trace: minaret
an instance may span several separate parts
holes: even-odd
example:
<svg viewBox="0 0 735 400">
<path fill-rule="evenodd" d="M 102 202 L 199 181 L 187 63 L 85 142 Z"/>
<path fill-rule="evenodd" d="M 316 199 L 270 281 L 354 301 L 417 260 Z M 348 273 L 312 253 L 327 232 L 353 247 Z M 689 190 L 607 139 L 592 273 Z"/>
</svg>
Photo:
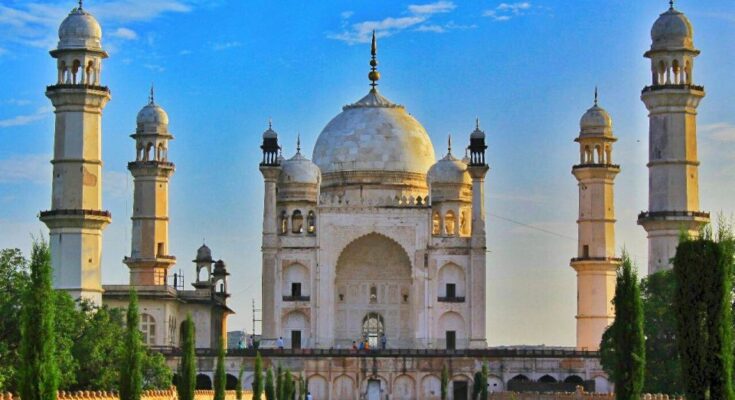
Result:
<svg viewBox="0 0 735 400">
<path fill-rule="evenodd" d="M 572 172 L 579 182 L 578 255 L 572 259 L 571 265 L 577 273 L 577 349 L 598 351 L 602 336 L 605 330 L 614 319 L 614 308 L 611 302 L 614 296 L 616 280 L 616 271 L 621 259 L 615 257 L 614 179 L 621 169 L 612 163 L 612 146 L 617 139 L 613 136 L 611 119 L 608 113 L 597 105 L 597 91 L 595 91 L 595 104 L 583 116 L 580 123 L 581 131 L 579 137 L 574 140 L 580 144 L 580 163 L 572 168 Z"/>
<path fill-rule="evenodd" d="M 486 224 L 484 188 L 486 175 L 489 170 L 485 155 L 487 147 L 485 140 L 485 134 L 480 128 L 479 119 L 477 119 L 475 129 L 470 136 L 470 146 L 468 147 L 470 155 L 468 170 L 472 180 L 472 208 L 471 231 L 471 260 L 470 277 L 468 281 L 471 285 L 470 313 L 472 317 L 470 329 L 470 348 L 483 348 L 487 346 L 485 320 L 486 294 L 485 290 L 486 276 Z"/>
<path fill-rule="evenodd" d="M 263 134 L 263 143 L 261 147 L 263 154 L 263 158 L 260 164 L 260 170 L 264 178 L 264 204 L 262 246 L 262 286 L 263 290 L 262 297 L 262 314 L 263 318 L 262 327 L 262 336 L 270 338 L 277 337 L 275 316 L 276 300 L 275 290 L 277 279 L 276 255 L 278 246 L 276 204 L 276 184 L 281 171 L 280 147 L 278 143 L 278 135 L 272 128 L 270 120 L 269 127 Z"/>
<path fill-rule="evenodd" d="M 128 163 L 128 168 L 134 178 L 134 199 L 133 206 L 131 255 L 123 260 L 130 269 L 130 284 L 134 286 L 155 285 L 166 285 L 168 269 L 175 264 L 175 257 L 169 255 L 168 228 L 169 219 L 168 214 L 168 192 L 169 178 L 174 173 L 175 165 L 167 159 L 168 142 L 174 138 L 168 130 L 168 117 L 165 111 L 155 103 L 153 88 L 151 88 L 149 103 L 138 112 L 136 133 L 130 136 L 136 141 L 136 156 L 135 161 Z"/>
<path fill-rule="evenodd" d="M 651 31 L 652 47 L 644 56 L 651 59 L 652 85 L 644 88 L 641 97 L 649 112 L 649 210 L 639 215 L 638 222 L 648 232 L 648 268 L 649 274 L 671 267 L 670 260 L 674 257 L 681 231 L 696 235 L 701 227 L 709 221 L 709 214 L 700 211 L 696 126 L 697 107 L 705 94 L 703 87 L 694 85 L 693 73 L 694 59 L 700 52 L 693 46 L 693 28 L 686 16 L 674 8 L 671 1 L 671 7 L 657 19 Z"/>
<path fill-rule="evenodd" d="M 111 222 L 111 213 L 102 209 L 102 169 L 101 146 L 102 138 L 101 123 L 102 111 L 110 97 L 109 89 L 101 85 L 101 75 L 102 60 L 108 56 L 101 46 L 101 27 L 92 15 L 83 10 L 81 6 L 72 10 L 60 26 L 58 47 L 49 53 L 57 60 L 57 83 L 47 87 L 46 95 L 55 107 L 55 128 L 53 164 L 52 200 L 51 209 L 40 213 L 40 219 L 50 229 L 49 238 L 55 288 L 69 292 L 74 297 L 88 299 L 100 306 L 102 293 L 101 279 L 102 235 L 103 228 Z"/>
</svg>

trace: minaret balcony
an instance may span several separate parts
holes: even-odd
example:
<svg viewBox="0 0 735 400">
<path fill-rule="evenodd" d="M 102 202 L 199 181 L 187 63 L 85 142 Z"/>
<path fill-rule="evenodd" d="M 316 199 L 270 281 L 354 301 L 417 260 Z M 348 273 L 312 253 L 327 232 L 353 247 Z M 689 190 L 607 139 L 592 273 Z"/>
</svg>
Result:
<svg viewBox="0 0 735 400">
<path fill-rule="evenodd" d="M 701 211 L 657 211 L 651 212 L 645 211 L 638 215 L 638 222 L 645 221 L 663 220 L 676 219 L 703 219 L 710 220 L 710 213 Z"/>
<path fill-rule="evenodd" d="M 39 215 L 39 219 L 50 228 L 82 228 L 101 229 L 111 222 L 111 212 L 103 210 L 81 209 L 56 209 L 54 210 L 42 211 Z"/>
<path fill-rule="evenodd" d="M 702 92 L 704 91 L 704 87 L 699 85 L 683 84 L 664 84 L 662 85 L 656 85 L 646 86 L 642 91 L 643 93 L 650 92 L 665 90 L 686 90 Z"/>
<path fill-rule="evenodd" d="M 614 164 L 609 164 L 605 163 L 599 164 L 600 163 L 597 163 L 593 164 L 580 164 L 572 166 L 573 170 L 585 168 L 607 168 L 616 170 L 620 170 L 620 165 Z"/>
<path fill-rule="evenodd" d="M 110 89 L 106 86 L 95 85 L 85 84 L 77 84 L 65 83 L 63 84 L 59 84 L 47 86 L 47 91 L 50 91 L 62 89 L 81 89 L 99 91 L 110 93 Z"/>
<path fill-rule="evenodd" d="M 572 264 L 573 263 L 584 262 L 611 262 L 618 263 L 622 262 L 622 259 L 617 257 L 577 257 L 571 259 Z"/>
</svg>

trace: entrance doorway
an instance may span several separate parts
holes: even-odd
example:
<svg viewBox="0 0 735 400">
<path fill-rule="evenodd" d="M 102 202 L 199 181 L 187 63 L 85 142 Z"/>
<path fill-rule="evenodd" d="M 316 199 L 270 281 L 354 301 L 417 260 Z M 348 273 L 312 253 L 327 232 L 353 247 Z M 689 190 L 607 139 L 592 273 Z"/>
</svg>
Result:
<svg viewBox="0 0 735 400">
<path fill-rule="evenodd" d="M 467 400 L 469 392 L 468 391 L 468 381 L 453 381 L 453 400 Z"/>
<path fill-rule="evenodd" d="M 368 380 L 367 393 L 367 400 L 380 400 L 380 381 L 371 379 L 372 380 Z"/>
<path fill-rule="evenodd" d="M 446 349 L 449 350 L 455 350 L 456 348 L 456 331 L 446 331 Z"/>
<path fill-rule="evenodd" d="M 294 330 L 292 331 L 291 332 L 291 348 L 294 349 L 301 349 L 301 331 L 299 330 Z"/>
<path fill-rule="evenodd" d="M 373 349 L 377 349 L 379 345 L 379 341 L 380 337 L 384 332 L 384 327 L 383 320 L 382 316 L 377 313 L 371 312 L 366 315 L 363 321 L 363 327 L 362 332 L 363 338 L 368 340 L 369 346 Z"/>
</svg>

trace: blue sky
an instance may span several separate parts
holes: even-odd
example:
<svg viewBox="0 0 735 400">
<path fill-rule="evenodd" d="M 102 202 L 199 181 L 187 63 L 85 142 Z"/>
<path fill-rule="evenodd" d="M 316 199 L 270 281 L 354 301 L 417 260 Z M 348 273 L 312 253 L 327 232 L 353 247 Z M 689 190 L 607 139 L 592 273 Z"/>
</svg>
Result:
<svg viewBox="0 0 735 400">
<path fill-rule="evenodd" d="M 488 342 L 493 345 L 533 344 L 574 345 L 576 278 L 568 263 L 576 251 L 577 186 L 570 170 L 579 157 L 575 138 L 580 117 L 591 104 L 595 85 L 600 87 L 600 104 L 612 114 L 617 142 L 613 157 L 623 168 L 616 181 L 617 245 L 627 248 L 643 272 L 647 269 L 645 232 L 634 223 L 639 212 L 647 208 L 647 113 L 638 96 L 650 78 L 648 60 L 641 56 L 650 44 L 649 27 L 668 6 L 665 0 L 395 1 L 362 1 L 90 0 L 84 6 L 103 24 L 103 45 L 110 53 L 101 77 L 114 96 L 103 113 L 104 205 L 114 216 L 104 235 L 103 282 L 127 282 L 127 270 L 120 260 L 129 253 L 132 182 L 125 165 L 134 158 L 134 143 L 128 136 L 135 128 L 135 115 L 145 103 L 151 82 L 155 82 L 157 102 L 168 111 L 176 140 L 170 145 L 169 158 L 178 165 L 171 184 L 171 250 L 188 280 L 194 276 L 191 260 L 203 239 L 230 266 L 233 308 L 238 312 L 228 322 L 231 329 L 251 328 L 250 301 L 260 297 L 260 233 L 262 213 L 262 179 L 258 169 L 260 136 L 271 116 L 288 156 L 294 152 L 297 132 L 301 134 L 303 148 L 310 150 L 321 130 L 343 105 L 359 99 L 368 91 L 369 31 L 378 30 L 382 94 L 406 107 L 430 132 L 438 157 L 446 153 L 446 136 L 451 133 L 456 144 L 466 142 L 477 115 L 488 135 L 490 170 L 486 185 L 488 220 Z M 57 26 L 76 2 L 0 0 L 0 192 L 0 247 L 30 248 L 30 235 L 46 231 L 35 215 L 50 206 L 53 113 L 43 89 L 55 80 L 54 63 L 47 51 L 54 45 Z M 676 6 L 690 17 L 695 27 L 695 45 L 703 51 L 695 63 L 694 81 L 705 86 L 707 94 L 699 109 L 699 139 L 701 200 L 704 210 L 732 214 L 735 196 L 735 118 L 732 101 L 735 90 L 735 4 L 730 0 L 679 0 Z M 509 221 L 531 225 L 535 230 Z"/>
</svg>

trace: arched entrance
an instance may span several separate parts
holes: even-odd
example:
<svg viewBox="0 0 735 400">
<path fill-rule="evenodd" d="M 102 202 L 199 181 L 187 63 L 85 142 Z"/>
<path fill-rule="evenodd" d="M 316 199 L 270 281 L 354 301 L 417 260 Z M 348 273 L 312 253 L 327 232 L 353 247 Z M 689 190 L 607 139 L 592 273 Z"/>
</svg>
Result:
<svg viewBox="0 0 735 400">
<path fill-rule="evenodd" d="M 372 233 L 354 240 L 343 249 L 336 264 L 335 288 L 335 345 L 348 348 L 353 341 L 367 339 L 371 346 L 380 346 L 380 334 L 385 333 L 388 347 L 413 347 L 413 340 L 415 323 L 412 309 L 415 301 L 412 297 L 412 262 L 403 247 L 395 241 L 381 234 Z"/>
<path fill-rule="evenodd" d="M 375 312 L 369 312 L 363 320 L 362 330 L 363 338 L 367 339 L 371 348 L 377 348 L 379 344 L 380 338 L 384 331 L 383 317 L 379 314 Z"/>
</svg>

